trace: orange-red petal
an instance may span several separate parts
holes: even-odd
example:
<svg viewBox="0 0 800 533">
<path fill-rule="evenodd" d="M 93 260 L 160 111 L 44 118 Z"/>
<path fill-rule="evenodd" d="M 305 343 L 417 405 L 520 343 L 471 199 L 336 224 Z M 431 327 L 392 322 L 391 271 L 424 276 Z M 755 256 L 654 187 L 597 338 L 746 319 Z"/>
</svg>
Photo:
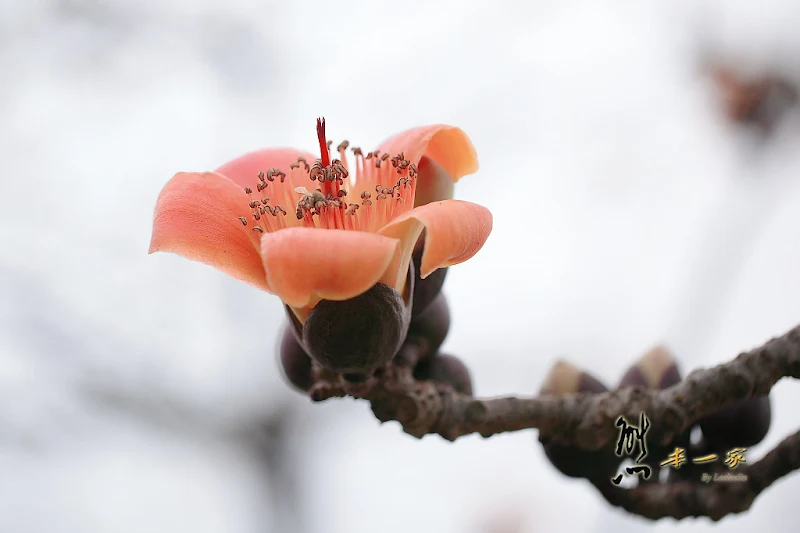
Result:
<svg viewBox="0 0 800 533">
<path fill-rule="evenodd" d="M 452 126 L 439 124 L 414 128 L 397 134 L 383 142 L 378 149 L 382 152 L 386 152 L 393 156 L 402 151 L 406 159 L 418 165 L 420 160 L 424 155 L 439 164 L 450 176 L 454 182 L 464 176 L 475 172 L 478 168 L 477 154 L 471 141 L 464 131 L 459 128 Z"/>
<path fill-rule="evenodd" d="M 363 293 L 383 278 L 387 271 L 394 271 L 399 260 L 399 242 L 395 239 L 365 232 L 342 230 L 326 230 L 302 227 L 293 227 L 273 233 L 264 234 L 261 238 L 261 255 L 268 285 L 273 293 L 280 297 L 283 302 L 294 308 L 300 308 L 315 304 L 319 299 L 344 300 Z"/>
<path fill-rule="evenodd" d="M 276 168 L 287 174 L 285 185 L 290 185 L 290 190 L 295 186 L 288 183 L 290 172 L 290 165 L 297 161 L 299 157 L 304 157 L 309 166 L 321 156 L 290 148 L 267 148 L 250 152 L 236 158 L 219 167 L 216 171 L 226 176 L 241 187 L 250 187 L 254 189 L 258 181 L 258 172 L 266 172 L 272 168 Z M 303 173 L 305 182 L 307 174 Z"/>
<path fill-rule="evenodd" d="M 401 240 L 401 259 L 399 266 L 398 277 L 404 274 L 417 240 L 424 228 L 426 232 L 425 243 L 420 267 L 420 275 L 423 279 L 437 269 L 460 263 L 474 256 L 483 246 L 492 230 L 493 219 L 490 210 L 477 204 L 458 200 L 445 200 L 418 207 L 398 217 L 382 228 L 378 234 Z"/>
<path fill-rule="evenodd" d="M 160 251 L 174 253 L 189 259 L 207 264 L 237 279 L 244 281 L 264 290 L 268 290 L 259 253 L 259 236 L 250 226 L 244 227 L 237 217 L 248 214 L 247 198 L 241 188 L 225 177 L 212 172 L 198 173 L 181 172 L 175 175 L 163 188 L 156 203 L 149 254 Z"/>
</svg>

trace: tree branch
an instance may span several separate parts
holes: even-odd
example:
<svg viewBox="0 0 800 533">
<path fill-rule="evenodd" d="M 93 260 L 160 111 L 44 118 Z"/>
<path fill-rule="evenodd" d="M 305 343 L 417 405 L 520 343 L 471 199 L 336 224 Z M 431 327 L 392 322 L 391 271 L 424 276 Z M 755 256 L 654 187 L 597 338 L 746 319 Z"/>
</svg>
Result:
<svg viewBox="0 0 800 533">
<path fill-rule="evenodd" d="M 331 397 L 352 396 L 370 401 L 374 412 L 381 421 L 397 420 L 406 432 L 419 438 L 433 432 L 449 440 L 473 433 L 488 437 L 498 433 L 536 428 L 552 442 L 590 451 L 610 446 L 617 436 L 616 419 L 620 416 L 635 420 L 642 411 L 656 422 L 647 437 L 667 444 L 702 417 L 737 401 L 756 395 L 767 395 L 775 383 L 784 377 L 800 378 L 800 325 L 787 333 L 749 352 L 743 353 L 730 362 L 708 369 L 695 370 L 677 385 L 661 391 L 630 387 L 597 394 L 583 393 L 566 396 L 506 397 L 487 399 L 474 398 L 456 393 L 446 384 L 414 381 L 410 365 L 388 365 L 364 383 L 349 383 L 341 377 L 316 369 L 317 379 L 309 394 L 314 401 L 322 401 Z"/>
<path fill-rule="evenodd" d="M 456 393 L 450 385 L 413 379 L 412 370 L 416 362 L 413 356 L 400 357 L 360 384 L 349 382 L 339 375 L 314 367 L 315 382 L 308 394 L 315 401 L 348 396 L 368 400 L 379 421 L 399 421 L 405 432 L 419 438 L 427 434 L 437 434 L 450 441 L 475 432 L 485 437 L 504 432 L 536 428 L 551 443 L 587 451 L 594 451 L 613 446 L 619 432 L 614 422 L 621 416 L 634 421 L 644 412 L 653 422 L 647 439 L 667 445 L 704 416 L 751 396 L 767 395 L 776 382 L 785 377 L 800 378 L 800 330 L 799 326 L 757 348 L 741 354 L 731 361 L 712 368 L 695 370 L 681 382 L 665 390 L 625 388 L 598 394 L 583 393 L 565 396 L 509 397 L 482 399 Z M 800 467 L 800 432 L 789 437 L 760 461 L 742 470 L 748 477 L 747 483 L 719 483 L 701 484 L 696 481 L 678 481 L 667 483 L 643 483 L 630 490 L 596 482 L 596 486 L 609 503 L 646 518 L 705 516 L 717 520 L 726 515 L 746 511 L 758 495 L 777 479 Z"/>
<path fill-rule="evenodd" d="M 720 480 L 716 482 L 678 481 L 670 483 L 642 483 L 632 489 L 619 488 L 609 483 L 595 482 L 595 486 L 608 502 L 629 512 L 653 520 L 668 517 L 678 519 L 705 516 L 716 522 L 728 514 L 741 513 L 748 510 L 758 495 L 777 480 L 800 468 L 800 430 L 785 439 L 759 461 L 748 466 L 735 469 L 734 480 Z"/>
</svg>

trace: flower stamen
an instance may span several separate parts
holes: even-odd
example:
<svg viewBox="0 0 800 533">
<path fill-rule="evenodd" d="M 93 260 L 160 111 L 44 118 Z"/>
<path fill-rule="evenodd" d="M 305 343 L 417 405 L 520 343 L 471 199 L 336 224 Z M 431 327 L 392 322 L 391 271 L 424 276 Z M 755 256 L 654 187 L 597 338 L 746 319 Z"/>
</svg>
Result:
<svg viewBox="0 0 800 533">
<path fill-rule="evenodd" d="M 339 158 L 331 159 L 332 142 L 326 138 L 324 117 L 317 120 L 317 135 L 321 157 L 310 164 L 302 156 L 290 165 L 288 175 L 276 167 L 258 173 L 256 187 L 258 198 L 248 186 L 245 191 L 254 224 L 251 229 L 258 232 L 271 232 L 291 226 L 303 226 L 313 228 L 376 232 L 394 218 L 413 208 L 416 187 L 417 167 L 401 153 L 394 155 L 376 150 L 365 154 L 360 147 L 350 148 L 350 141 L 343 141 L 336 146 Z M 285 218 L 287 211 L 281 206 L 294 203 L 296 216 Z M 348 147 L 356 159 L 352 168 L 347 159 Z M 244 226 L 248 226 L 248 217 L 238 217 Z M 270 206 L 270 196 L 276 203 Z M 268 188 L 271 192 L 268 197 L 265 192 Z M 288 178 L 290 184 L 282 185 Z M 348 200 L 351 191 L 353 201 Z M 298 200 L 294 193 L 301 195 Z"/>
</svg>

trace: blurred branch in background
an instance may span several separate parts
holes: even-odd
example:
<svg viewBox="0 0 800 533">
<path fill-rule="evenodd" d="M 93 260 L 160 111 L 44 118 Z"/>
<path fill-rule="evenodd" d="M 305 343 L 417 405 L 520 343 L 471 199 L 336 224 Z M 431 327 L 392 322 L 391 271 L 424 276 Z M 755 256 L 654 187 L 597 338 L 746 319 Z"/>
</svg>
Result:
<svg viewBox="0 0 800 533">
<path fill-rule="evenodd" d="M 0 267 L 0 290 L 5 296 L 3 303 L 10 311 L 3 327 L 25 339 L 29 361 L 48 369 L 91 416 L 108 415 L 120 429 L 132 422 L 151 429 L 157 434 L 174 436 L 185 441 L 200 444 L 219 444 L 236 450 L 240 456 L 250 459 L 260 472 L 257 477 L 273 500 L 263 507 L 280 511 L 258 519 L 266 531 L 306 532 L 300 509 L 300 497 L 292 471 L 296 466 L 290 443 L 298 438 L 294 433 L 298 419 L 295 404 L 289 401 L 272 402 L 244 416 L 233 418 L 218 412 L 209 412 L 202 404 L 166 386 L 159 378 L 158 369 L 148 369 L 138 378 L 120 375 L 103 351 L 110 350 L 136 361 L 135 347 L 124 339 L 114 337 L 108 332 L 94 331 L 90 324 L 84 324 L 80 335 L 71 329 L 69 317 L 74 313 L 69 306 L 55 298 L 23 273 Z M 49 427 L 46 420 L 30 419 L 26 424 L 38 424 L 30 430 L 24 427 L 15 427 L 13 414 L 0 411 L 0 443 L 28 451 L 46 449 L 48 440 L 60 438 L 60 428 Z M 102 439 L 104 429 L 87 427 L 86 439 Z M 47 377 L 40 372 L 36 378 L 46 389 Z M 27 390 L 27 401 L 32 402 L 37 391 Z M 60 425 L 70 426 L 72 433 L 77 435 L 70 421 L 59 420 Z M 21 407 L 10 402 L 6 407 L 12 411 Z M 42 309 L 50 310 L 47 315 L 38 312 Z"/>
<path fill-rule="evenodd" d="M 770 135 L 781 120 L 785 118 L 788 112 L 795 108 L 798 100 L 797 87 L 785 77 L 779 74 L 766 74 L 758 76 L 745 76 L 726 66 L 716 66 L 712 73 L 714 80 L 722 95 L 724 110 L 729 120 L 742 125 L 755 127 L 764 137 Z"/>
<path fill-rule="evenodd" d="M 525 518 L 524 507 L 507 507 L 498 509 L 491 513 L 482 521 L 482 525 L 479 530 L 479 533 L 523 533 L 530 530 L 530 525 Z"/>
<path fill-rule="evenodd" d="M 264 469 L 264 477 L 268 482 L 274 508 L 281 510 L 271 528 L 265 526 L 265 531 L 281 531 L 301 533 L 308 530 L 302 510 L 303 495 L 296 473 L 297 462 L 292 453 L 293 443 L 297 437 L 293 433 L 293 421 L 297 420 L 297 414 L 294 409 L 287 406 L 273 412 L 262 421 L 242 428 L 236 434 L 239 442 L 251 449 Z"/>
<path fill-rule="evenodd" d="M 288 404 L 272 406 L 261 418 L 240 420 L 231 425 L 208 416 L 203 413 L 155 395 L 144 397 L 140 395 L 126 394 L 118 387 L 108 387 L 100 382 L 85 389 L 90 398 L 99 405 L 123 413 L 127 413 L 142 421 L 160 426 L 172 432 L 181 432 L 191 439 L 200 441 L 207 439 L 226 441 L 242 450 L 243 455 L 252 457 L 261 472 L 259 477 L 265 485 L 271 499 L 270 508 L 278 510 L 269 521 L 263 523 L 264 531 L 289 531 L 301 533 L 307 530 L 302 515 L 302 494 L 297 484 L 298 480 L 294 472 L 297 466 L 292 451 L 292 442 L 298 438 L 294 433 L 297 417 L 296 408 Z"/>
</svg>

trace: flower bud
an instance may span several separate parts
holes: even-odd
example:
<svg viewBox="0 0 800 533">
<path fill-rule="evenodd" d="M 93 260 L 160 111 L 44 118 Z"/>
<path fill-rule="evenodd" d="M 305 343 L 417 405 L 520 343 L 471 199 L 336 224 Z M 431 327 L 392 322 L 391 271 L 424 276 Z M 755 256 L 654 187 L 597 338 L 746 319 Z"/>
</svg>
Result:
<svg viewBox="0 0 800 533">
<path fill-rule="evenodd" d="M 309 313 L 303 326 L 302 335 L 303 345 L 311 357 L 323 367 L 336 373 L 366 374 L 387 363 L 396 355 L 407 335 L 411 312 L 411 297 L 408 305 L 395 289 L 381 282 L 360 295 L 343 301 L 321 300 Z M 408 292 L 413 291 L 413 282 L 409 282 Z"/>
<path fill-rule="evenodd" d="M 762 441 L 767 434 L 771 423 L 771 399 L 767 396 L 755 396 L 734 403 L 720 410 L 701 419 L 699 423 L 704 439 L 711 448 L 718 450 L 730 448 L 754 446 Z"/>
<path fill-rule="evenodd" d="M 467 395 L 472 396 L 473 392 L 471 375 L 468 368 L 463 361 L 454 356 L 446 354 L 439 353 L 423 361 L 415 368 L 414 377 L 420 380 L 428 380 L 436 382 L 450 384 L 456 392 Z"/>
<path fill-rule="evenodd" d="M 626 371 L 619 383 L 618 388 L 631 387 L 662 390 L 670 387 L 680 382 L 682 378 L 678 365 L 673 356 L 665 346 L 657 346 L 645 354 L 633 365 Z M 671 451 L 677 447 L 685 449 L 689 448 L 691 427 L 666 446 L 648 439 L 647 443 L 648 457 L 643 461 L 653 469 L 653 475 L 647 480 L 639 479 L 645 481 L 657 481 L 661 463 Z"/>
<path fill-rule="evenodd" d="M 552 444 L 540 435 L 539 439 L 550 462 L 565 476 L 593 480 L 611 479 L 616 471 L 622 459 L 615 455 L 613 445 L 608 448 L 595 451 L 586 451 L 570 446 Z M 540 394 L 560 396 L 584 392 L 599 393 L 608 391 L 607 387 L 593 376 L 564 361 L 557 361 L 550 370 L 540 390 Z"/>
<path fill-rule="evenodd" d="M 454 183 L 452 178 L 448 172 L 440 165 L 436 161 L 424 156 L 420 160 L 418 166 L 418 175 L 414 198 L 414 207 L 425 205 L 429 203 L 445 200 L 452 199 L 454 192 Z"/>
<path fill-rule="evenodd" d="M 300 391 L 307 392 L 313 384 L 312 363 L 310 357 L 303 349 L 295 335 L 292 325 L 287 323 L 282 329 L 282 333 L 280 345 L 280 364 L 284 378 L 292 385 Z"/>
<path fill-rule="evenodd" d="M 410 358 L 412 364 L 435 354 L 444 341 L 448 333 L 450 325 L 450 316 L 448 303 L 443 293 L 440 293 L 434 301 L 419 315 L 412 318 L 404 345 L 395 363 L 404 364 L 400 359 Z"/>
<path fill-rule="evenodd" d="M 676 362 L 671 353 L 664 346 L 657 346 L 646 353 L 632 366 L 624 374 L 619 384 L 618 388 L 633 386 L 642 388 L 662 390 L 681 382 L 681 374 Z"/>
<path fill-rule="evenodd" d="M 601 382 L 593 376 L 583 371 L 566 361 L 558 360 L 551 368 L 540 389 L 540 395 L 552 395 L 557 396 L 585 392 L 598 393 L 607 392 L 608 388 Z"/>
<path fill-rule="evenodd" d="M 414 300 L 412 316 L 416 317 L 423 313 L 435 300 L 440 294 L 447 274 L 447 267 L 437 269 L 424 279 L 420 278 L 419 273 L 421 270 L 421 261 L 424 244 L 425 234 L 424 230 L 418 241 L 413 253 L 412 258 L 415 273 L 414 292 Z"/>
</svg>

